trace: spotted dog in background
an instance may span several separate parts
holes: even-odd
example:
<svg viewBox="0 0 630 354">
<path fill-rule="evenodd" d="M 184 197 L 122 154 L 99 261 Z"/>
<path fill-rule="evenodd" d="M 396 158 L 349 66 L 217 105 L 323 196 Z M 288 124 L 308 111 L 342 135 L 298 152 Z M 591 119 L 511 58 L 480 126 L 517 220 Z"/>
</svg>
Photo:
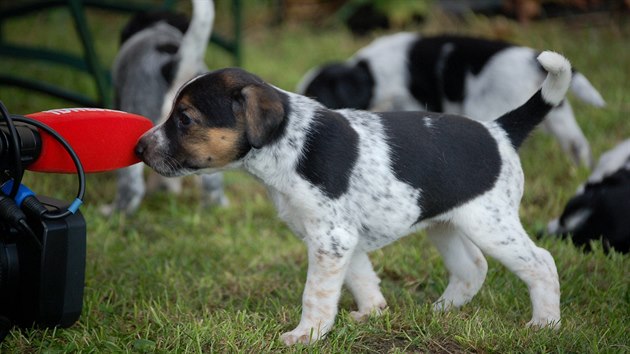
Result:
<svg viewBox="0 0 630 354">
<path fill-rule="evenodd" d="M 167 121 L 144 134 L 136 147 L 136 154 L 154 170 L 165 176 L 178 176 L 240 167 L 258 178 L 267 188 L 280 216 L 306 244 L 308 249 L 308 272 L 303 297 L 301 320 L 295 329 L 281 336 L 286 344 L 309 343 L 323 337 L 333 326 L 343 283 L 352 293 L 359 308 L 351 314 L 358 319 L 383 310 L 387 303 L 379 288 L 379 281 L 367 254 L 411 233 L 426 228 L 430 238 L 442 255 L 450 275 L 448 287 L 434 305 L 438 311 L 465 305 L 478 292 L 486 276 L 487 264 L 484 254 L 497 259 L 526 283 L 530 294 L 534 314 L 528 324 L 535 327 L 557 327 L 560 323 L 560 289 L 555 263 L 550 253 L 534 244 L 519 221 L 519 206 L 523 191 L 524 178 L 517 150 L 527 136 L 551 109 L 563 101 L 571 79 L 571 65 L 559 54 L 544 51 L 538 59 L 549 73 L 541 88 L 523 105 L 493 121 L 479 122 L 458 116 L 423 112 L 374 113 L 354 110 L 330 110 L 310 98 L 281 90 L 240 69 L 223 69 L 206 74 L 187 83 L 176 96 L 171 114 Z"/>
<path fill-rule="evenodd" d="M 423 37 L 414 33 L 400 33 L 379 38 L 356 53 L 353 57 L 342 63 L 333 63 L 313 69 L 307 73 L 298 86 L 298 92 L 318 100 L 331 109 L 347 108 L 366 109 L 377 111 L 422 110 L 459 114 L 481 121 L 486 121 L 503 114 L 526 101 L 540 86 L 546 74 L 536 60 L 537 51 L 505 42 L 458 36 Z M 555 136 L 562 148 L 576 163 L 591 167 L 592 161 L 590 146 L 575 118 L 569 101 L 564 101 L 547 114 L 543 126 Z M 579 99 L 596 106 L 604 106 L 605 102 L 597 91 L 582 74 L 574 71 L 571 84 L 572 91 Z"/>
<path fill-rule="evenodd" d="M 163 113 L 162 108 L 165 98 L 170 101 L 167 93 L 195 76 L 208 71 L 203 61 L 214 17 L 213 1 L 195 0 L 193 4 L 193 18 L 190 24 L 186 16 L 166 11 L 140 13 L 132 17 L 121 33 L 121 48 L 115 59 L 112 72 L 115 95 L 115 109 L 142 115 L 150 119 L 156 124 L 168 115 Z M 106 214 L 118 211 L 130 214 L 136 211 L 145 194 L 146 189 L 143 174 L 143 163 L 118 170 L 117 192 L 113 204 L 105 206 L 101 210 Z M 205 205 L 227 205 L 227 199 L 223 190 L 223 176 L 219 174 L 201 176 L 202 200 Z M 181 191 L 181 181 L 177 179 L 161 179 L 155 182 L 176 194 Z M 183 75 L 185 80 L 177 79 Z"/>
</svg>

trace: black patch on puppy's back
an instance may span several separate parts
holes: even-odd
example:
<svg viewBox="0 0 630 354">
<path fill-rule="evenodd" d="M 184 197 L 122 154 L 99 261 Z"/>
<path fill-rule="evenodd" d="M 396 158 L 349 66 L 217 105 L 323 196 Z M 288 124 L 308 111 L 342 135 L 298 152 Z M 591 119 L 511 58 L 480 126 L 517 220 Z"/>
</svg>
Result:
<svg viewBox="0 0 630 354">
<path fill-rule="evenodd" d="M 500 173 L 501 160 L 496 142 L 485 127 L 478 122 L 462 117 L 446 115 L 439 115 L 421 112 L 389 112 L 379 114 L 386 133 L 392 156 L 392 167 L 398 179 L 421 191 L 418 203 L 422 212 L 418 221 L 433 217 L 459 206 L 493 188 Z"/>
<path fill-rule="evenodd" d="M 297 167 L 297 172 L 304 178 L 321 189 L 328 198 L 337 198 L 347 191 L 351 172 L 356 162 L 358 155 L 358 134 L 350 125 L 346 118 L 336 112 L 322 109 L 316 112 L 314 119 L 307 134 L 303 149 L 303 154 Z"/>
<path fill-rule="evenodd" d="M 513 45 L 505 42 L 455 36 L 438 36 L 419 39 L 409 49 L 408 69 L 410 77 L 409 89 L 414 98 L 425 105 L 427 110 L 443 112 L 442 102 L 445 98 L 453 102 L 462 102 L 464 97 L 465 79 L 468 72 L 478 75 L 489 59 L 498 52 Z M 452 45 L 449 53 L 447 45 Z"/>
</svg>

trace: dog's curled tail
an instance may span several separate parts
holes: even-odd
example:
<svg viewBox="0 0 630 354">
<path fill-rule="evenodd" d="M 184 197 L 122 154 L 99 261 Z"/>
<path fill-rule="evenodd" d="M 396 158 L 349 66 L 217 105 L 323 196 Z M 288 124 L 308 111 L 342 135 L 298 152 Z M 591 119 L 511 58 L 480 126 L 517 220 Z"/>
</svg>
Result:
<svg viewBox="0 0 630 354">
<path fill-rule="evenodd" d="M 542 66 L 548 73 L 541 87 L 526 103 L 512 111 L 505 114 L 496 120 L 497 124 L 503 128 L 515 149 L 519 148 L 530 133 L 545 117 L 550 110 L 561 103 L 564 99 L 571 82 L 572 77 L 571 66 L 568 60 L 560 54 L 549 51 L 545 51 L 540 54 L 537 59 Z"/>
</svg>

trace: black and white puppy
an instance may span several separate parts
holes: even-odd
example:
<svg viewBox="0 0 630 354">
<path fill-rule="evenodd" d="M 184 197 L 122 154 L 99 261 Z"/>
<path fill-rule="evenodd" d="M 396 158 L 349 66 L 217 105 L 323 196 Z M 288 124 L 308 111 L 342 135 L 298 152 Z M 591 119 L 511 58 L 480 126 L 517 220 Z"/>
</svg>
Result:
<svg viewBox="0 0 630 354">
<path fill-rule="evenodd" d="M 333 109 L 344 108 L 368 109 L 377 111 L 424 110 L 464 115 L 477 120 L 485 121 L 501 115 L 526 101 L 539 88 L 546 74 L 536 60 L 538 52 L 530 48 L 516 46 L 505 42 L 458 36 L 423 37 L 414 33 L 399 33 L 379 38 L 360 50 L 351 58 L 343 63 L 332 63 L 309 71 L 298 85 L 298 92 L 318 100 Z M 591 151 L 588 142 L 576 121 L 570 103 L 565 101 L 549 112 L 543 124 L 556 138 L 575 163 L 590 167 L 592 163 Z M 582 74 L 574 71 L 571 88 L 578 98 L 596 106 L 602 106 L 606 103 Z"/>
<path fill-rule="evenodd" d="M 575 245 L 590 250 L 590 241 L 601 239 L 604 251 L 608 252 L 612 249 L 624 253 L 630 253 L 630 138 L 619 144 L 611 150 L 602 155 L 595 169 L 585 184 L 580 187 L 575 195 L 570 199 L 560 217 L 550 222 L 547 229 L 548 233 L 565 237 L 570 237 Z"/>
<path fill-rule="evenodd" d="M 384 310 L 386 302 L 379 288 L 379 281 L 367 254 L 415 231 L 426 228 L 430 238 L 443 256 L 450 275 L 448 287 L 434 305 L 437 310 L 458 307 L 470 301 L 480 288 L 486 276 L 487 266 L 484 254 L 496 258 L 528 285 L 533 309 L 530 326 L 560 326 L 560 289 L 555 263 L 549 252 L 536 246 L 526 233 L 519 220 L 519 205 L 523 190 L 524 177 L 517 150 L 526 137 L 553 107 L 562 102 L 571 80 L 571 66 L 565 58 L 556 53 L 544 52 L 539 57 L 540 63 L 549 73 L 541 88 L 523 105 L 493 121 L 479 122 L 459 116 L 424 112 L 399 112 L 375 113 L 347 109 L 331 110 L 310 98 L 281 90 L 240 69 L 223 69 L 203 75 L 187 83 L 176 96 L 169 119 L 141 136 L 135 152 L 147 164 L 164 176 L 175 176 L 233 168 L 243 168 L 265 184 L 280 215 L 308 247 L 308 273 L 303 296 L 302 316 L 297 328 L 281 336 L 285 344 L 308 343 L 324 336 L 333 325 L 343 283 L 350 289 L 359 307 L 352 317 L 359 318 Z"/>
<path fill-rule="evenodd" d="M 142 115 L 150 119 L 156 124 L 167 116 L 161 110 L 167 97 L 169 109 L 172 98 L 167 96 L 169 90 L 176 89 L 191 78 L 208 71 L 202 57 L 206 50 L 214 15 L 213 2 L 206 0 L 193 0 L 193 19 L 190 24 L 186 15 L 163 11 L 140 13 L 132 17 L 120 34 L 121 47 L 115 59 L 112 71 L 113 82 L 115 91 L 115 109 Z M 143 164 L 137 164 L 126 168 L 118 170 L 117 191 L 113 204 L 102 207 L 103 214 L 111 214 L 114 210 L 130 214 L 137 210 L 146 190 L 143 174 Z M 202 198 L 205 205 L 226 205 L 227 199 L 223 190 L 223 176 L 219 174 L 201 176 Z M 177 179 L 161 179 L 157 183 L 178 194 L 181 189 L 181 181 Z M 178 77 L 184 76 L 185 80 L 178 81 Z"/>
</svg>

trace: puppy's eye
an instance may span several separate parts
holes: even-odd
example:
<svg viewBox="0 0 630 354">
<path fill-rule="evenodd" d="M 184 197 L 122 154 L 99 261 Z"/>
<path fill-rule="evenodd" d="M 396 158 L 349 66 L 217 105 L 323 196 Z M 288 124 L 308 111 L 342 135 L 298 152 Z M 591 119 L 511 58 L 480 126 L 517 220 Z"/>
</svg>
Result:
<svg viewBox="0 0 630 354">
<path fill-rule="evenodd" d="M 179 117 L 179 125 L 183 127 L 187 127 L 188 126 L 192 123 L 192 119 L 185 113 L 184 112 L 180 112 Z"/>
</svg>

